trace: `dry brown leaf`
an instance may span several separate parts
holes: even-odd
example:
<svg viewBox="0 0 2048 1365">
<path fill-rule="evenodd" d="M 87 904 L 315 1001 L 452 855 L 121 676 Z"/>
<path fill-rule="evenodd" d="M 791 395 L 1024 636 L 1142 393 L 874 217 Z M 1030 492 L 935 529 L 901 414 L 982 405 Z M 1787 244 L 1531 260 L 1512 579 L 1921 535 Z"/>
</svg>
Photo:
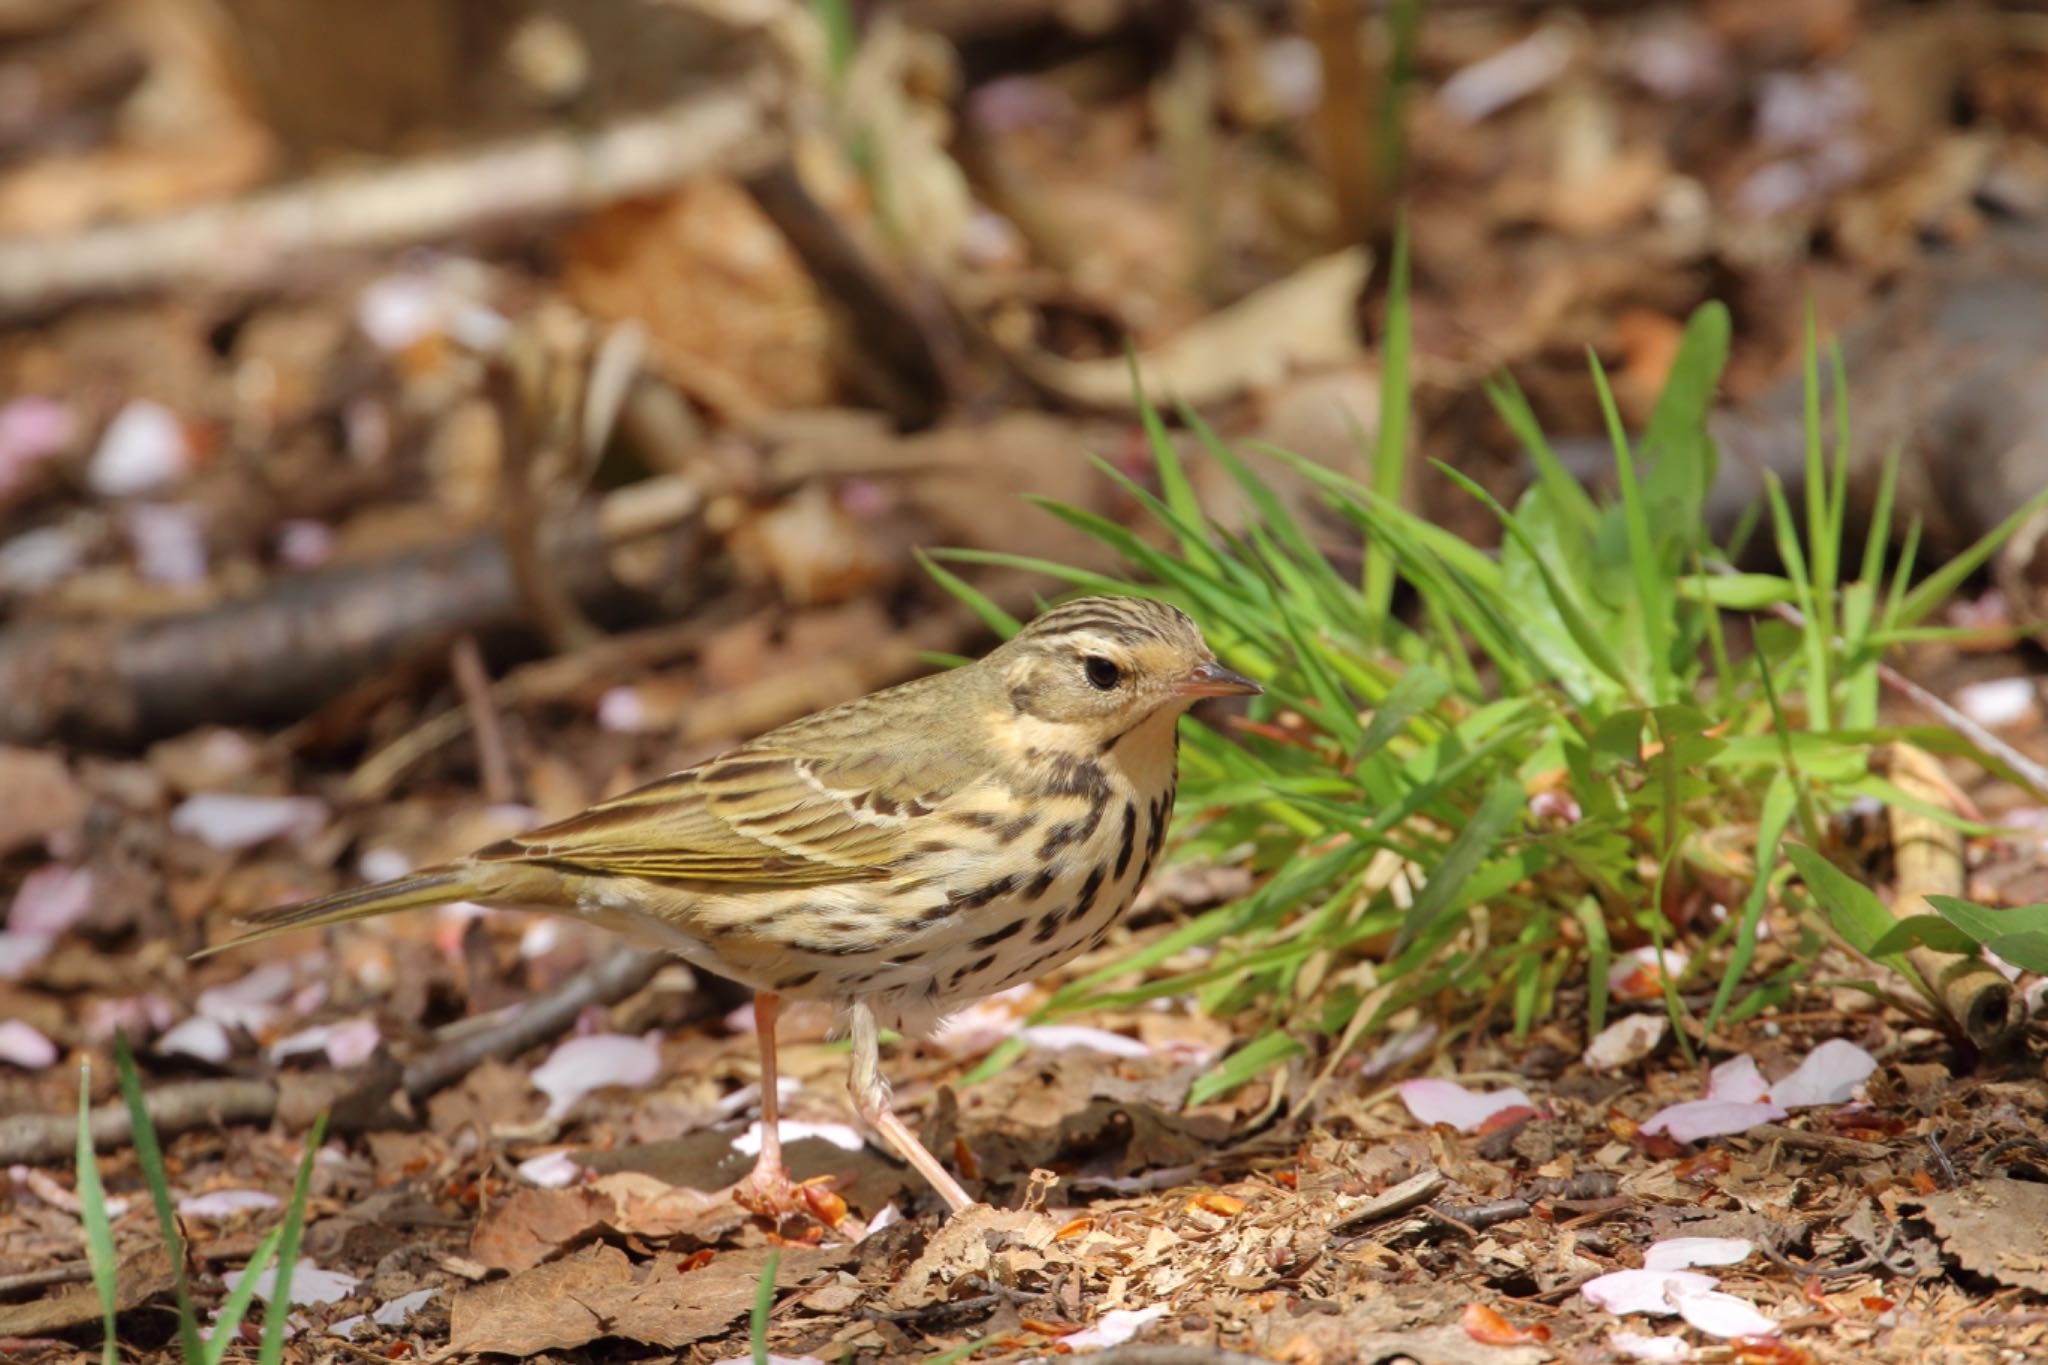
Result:
<svg viewBox="0 0 2048 1365">
<path fill-rule="evenodd" d="M 1945 1248 L 1965 1269 L 2008 1285 L 2048 1294 L 2048 1224 L 2048 1185 L 1996 1176 L 1965 1188 L 1938 1192 L 1923 1199 L 1925 1215 L 1941 1237 Z"/>
<path fill-rule="evenodd" d="M 672 1256 L 637 1266 L 617 1247 L 598 1245 L 500 1282 L 483 1285 L 457 1296 L 451 1308 L 450 1354 L 491 1353 L 525 1357 L 544 1351 L 573 1349 L 603 1338 L 619 1338 L 673 1350 L 726 1331 L 751 1308 L 768 1253 L 764 1248 L 719 1253 L 700 1268 L 684 1271 Z M 851 1249 L 783 1248 L 776 1278 L 778 1286 L 793 1287 L 852 1260 Z"/>
<path fill-rule="evenodd" d="M 951 1217 L 928 1244 L 925 1251 L 899 1279 L 892 1297 L 896 1307 L 913 1307 L 946 1297 L 946 1287 L 971 1274 L 1006 1284 L 1016 1284 L 1020 1273 L 1029 1274 L 1042 1268 L 1058 1253 L 1049 1253 L 1062 1231 L 1062 1221 L 1040 1213 L 995 1209 L 975 1205 Z"/>
<path fill-rule="evenodd" d="M 38 1337 L 100 1321 L 103 1312 L 94 1286 L 89 1283 L 70 1287 L 58 1293 L 25 1303 L 0 1305 L 0 1339 Z M 119 1263 L 116 1274 L 116 1299 L 118 1310 L 126 1312 L 171 1289 L 173 1278 L 169 1260 L 162 1243 L 153 1243 Z"/>
<path fill-rule="evenodd" d="M 1275 383 L 1293 370 L 1351 361 L 1363 352 L 1355 317 L 1356 300 L 1371 270 L 1372 254 L 1361 246 L 1325 256 L 1197 322 L 1165 342 L 1136 357 L 1146 394 L 1156 403 L 1183 401 L 1198 407 L 1225 401 L 1253 388 Z M 1076 361 L 1035 351 L 1014 358 L 1034 379 L 1067 400 L 1092 409 L 1129 410 L 1133 400 L 1129 366 L 1123 358 Z"/>
<path fill-rule="evenodd" d="M 85 798 L 62 759 L 52 752 L 0 745 L 0 857 L 57 834 L 75 829 L 84 816 Z"/>
<path fill-rule="evenodd" d="M 522 1189 L 479 1221 L 472 1236 L 470 1254 L 484 1265 L 519 1272 L 540 1264 L 563 1246 L 604 1227 L 627 1236 L 666 1238 L 696 1227 L 706 1213 L 723 1212 L 729 1203 L 723 1196 L 674 1186 L 640 1172 L 617 1172 L 586 1185 L 560 1189 Z"/>
</svg>

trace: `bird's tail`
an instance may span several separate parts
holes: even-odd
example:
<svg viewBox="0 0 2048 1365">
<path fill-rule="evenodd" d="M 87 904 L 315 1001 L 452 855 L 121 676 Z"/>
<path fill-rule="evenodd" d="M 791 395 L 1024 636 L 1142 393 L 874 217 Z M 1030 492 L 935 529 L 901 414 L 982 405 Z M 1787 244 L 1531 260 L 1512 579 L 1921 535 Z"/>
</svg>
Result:
<svg viewBox="0 0 2048 1365">
<path fill-rule="evenodd" d="M 311 900 L 266 909 L 238 920 L 239 935 L 194 954 L 195 958 L 286 934 L 300 929 L 370 918 L 403 910 L 478 898 L 487 893 L 473 871 L 457 866 L 443 866 L 396 879 L 345 890 Z"/>
</svg>

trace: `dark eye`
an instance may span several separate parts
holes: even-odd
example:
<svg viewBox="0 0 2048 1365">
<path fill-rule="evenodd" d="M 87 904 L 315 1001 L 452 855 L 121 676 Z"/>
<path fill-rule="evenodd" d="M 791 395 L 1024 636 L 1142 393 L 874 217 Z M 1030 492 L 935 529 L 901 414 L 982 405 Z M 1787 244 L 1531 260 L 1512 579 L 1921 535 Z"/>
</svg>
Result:
<svg viewBox="0 0 2048 1365">
<path fill-rule="evenodd" d="M 1118 666 L 1109 659 L 1098 656 L 1090 656 L 1084 659 L 1084 670 L 1090 684 L 1100 690 L 1106 691 L 1115 688 L 1121 680 L 1122 674 Z"/>
</svg>

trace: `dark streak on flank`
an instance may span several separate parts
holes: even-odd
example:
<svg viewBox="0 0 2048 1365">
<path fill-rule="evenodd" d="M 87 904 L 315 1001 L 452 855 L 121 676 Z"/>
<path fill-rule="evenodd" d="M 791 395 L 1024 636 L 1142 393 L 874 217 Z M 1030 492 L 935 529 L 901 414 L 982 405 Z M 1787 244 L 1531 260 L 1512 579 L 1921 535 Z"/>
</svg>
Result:
<svg viewBox="0 0 2048 1365">
<path fill-rule="evenodd" d="M 1064 920 L 1065 916 L 1060 910 L 1054 910 L 1046 913 L 1041 919 L 1037 930 L 1033 936 L 1033 942 L 1042 944 L 1048 941 L 1056 934 Z"/>
<path fill-rule="evenodd" d="M 1136 809 L 1134 803 L 1127 799 L 1123 806 L 1119 850 L 1114 869 L 1114 877 L 1120 880 L 1126 873 L 1133 853 L 1136 823 Z"/>
<path fill-rule="evenodd" d="M 819 974 L 814 970 L 781 980 L 777 985 L 777 990 L 784 991 L 799 989 L 815 981 Z"/>
<path fill-rule="evenodd" d="M 1004 875 L 971 892 L 948 894 L 954 909 L 978 909 L 1011 892 L 1016 887 L 1017 879 L 1016 875 Z"/>
<path fill-rule="evenodd" d="M 1074 905 L 1066 912 L 1066 919 L 1070 922 L 1084 919 L 1091 910 L 1106 876 L 1106 870 L 1098 864 L 1084 883 L 1078 898 Z"/>
<path fill-rule="evenodd" d="M 1072 843 L 1084 836 L 1090 827 L 1090 822 L 1084 818 L 1063 823 L 1049 830 L 1038 851 L 1039 859 L 1051 859 Z"/>
<path fill-rule="evenodd" d="M 1063 869 L 1059 863 L 1052 863 L 1045 867 L 1024 890 L 1021 897 L 1028 902 L 1042 898 L 1058 878 Z"/>
<path fill-rule="evenodd" d="M 1020 919 L 1012 921 L 998 929 L 971 941 L 970 947 L 977 951 L 991 948 L 1014 935 L 1024 927 L 1025 921 Z"/>
<path fill-rule="evenodd" d="M 1007 845 L 1031 830 L 1037 823 L 1037 817 L 1034 813 L 1026 812 L 1003 823 L 995 832 L 999 843 Z"/>
</svg>

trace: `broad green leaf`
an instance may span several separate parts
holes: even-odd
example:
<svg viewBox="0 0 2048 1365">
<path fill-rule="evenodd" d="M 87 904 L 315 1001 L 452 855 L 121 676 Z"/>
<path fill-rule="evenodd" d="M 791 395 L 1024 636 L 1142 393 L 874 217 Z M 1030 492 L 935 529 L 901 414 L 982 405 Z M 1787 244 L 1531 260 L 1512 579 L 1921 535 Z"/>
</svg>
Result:
<svg viewBox="0 0 2048 1365">
<path fill-rule="evenodd" d="M 2014 966 L 2038 974 L 2048 974 L 2048 903 L 1996 910 L 1951 896 L 1930 895 L 1925 898 L 1946 921 Z"/>
</svg>

